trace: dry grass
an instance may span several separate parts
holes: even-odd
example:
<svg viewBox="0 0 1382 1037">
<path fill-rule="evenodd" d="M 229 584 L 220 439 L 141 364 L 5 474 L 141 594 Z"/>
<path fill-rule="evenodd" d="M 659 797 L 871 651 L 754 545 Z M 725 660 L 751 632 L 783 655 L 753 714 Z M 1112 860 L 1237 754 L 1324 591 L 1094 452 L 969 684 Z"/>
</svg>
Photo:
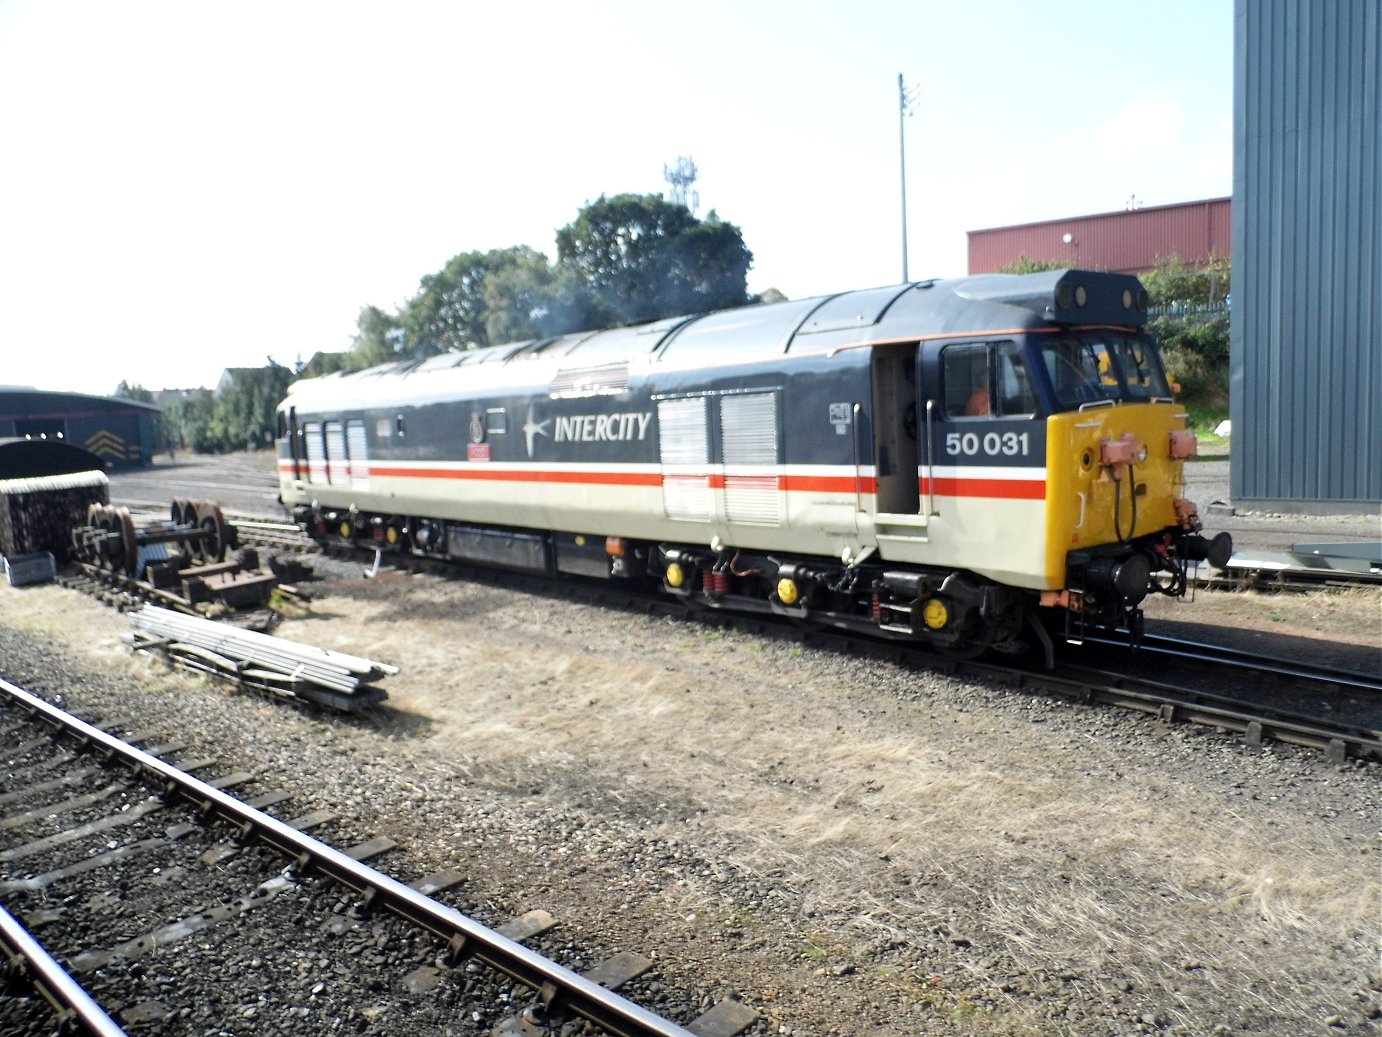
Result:
<svg viewBox="0 0 1382 1037">
<path fill-rule="evenodd" d="M 1216 621 L 1277 636 L 1285 635 L 1354 641 L 1359 644 L 1376 646 L 1382 660 L 1382 587 L 1339 587 L 1301 593 L 1264 590 L 1200 592 L 1194 600 L 1180 601 L 1159 596 L 1151 597 L 1143 604 L 1149 618 L 1186 621 L 1202 620 L 1206 611 L 1212 608 Z"/>
<path fill-rule="evenodd" d="M 1349 821 L 1350 843 L 1341 844 L 1338 822 L 1293 811 L 1287 790 L 1276 804 L 1243 799 L 1232 775 L 1192 782 L 1169 772 L 1153 752 L 1130 758 L 1095 738 L 1050 731 L 1015 710 L 968 711 L 943 689 L 904 704 L 891 692 L 918 679 L 878 663 L 870 688 L 854 679 L 798 681 L 802 650 L 612 613 L 606 629 L 568 628 L 558 609 L 544 622 L 492 589 L 398 578 L 323 601 L 311 617 L 285 623 L 281 635 L 401 664 L 404 671 L 387 682 L 393 708 L 431 721 L 414 751 L 445 754 L 490 785 L 540 787 L 543 800 L 640 816 L 649 837 L 702 843 L 734 870 L 772 887 L 775 901 L 732 918 L 737 928 L 777 935 L 784 923 L 810 959 L 864 960 L 868 946 L 961 927 L 1001 948 L 1018 972 L 1116 969 L 1142 988 L 1175 990 L 1167 1009 L 1192 1024 L 1197 990 L 1226 988 L 1263 973 L 1263 955 L 1290 961 L 1345 934 L 1376 933 L 1382 892 L 1376 843 L 1365 853 L 1367 821 Z M 115 647 L 124 620 L 52 587 L 23 592 L 23 609 L 11 608 L 15 592 L 0 589 L 4 622 L 47 633 L 107 666 L 148 667 Z M 715 881 L 686 874 L 660 893 L 667 914 L 702 925 L 729 912 Z M 1331 594 L 1299 607 L 1349 616 L 1382 600 L 1371 594 Z M 1240 994 L 1266 1002 L 1290 996 L 1291 972 Z M 965 1008 L 922 984 L 909 992 L 962 1015 Z M 974 1024 L 973 1032 L 1033 1032 L 1015 1007 L 1010 1027 Z M 83 630 L 76 634 L 67 617 L 81 608 Z"/>
</svg>

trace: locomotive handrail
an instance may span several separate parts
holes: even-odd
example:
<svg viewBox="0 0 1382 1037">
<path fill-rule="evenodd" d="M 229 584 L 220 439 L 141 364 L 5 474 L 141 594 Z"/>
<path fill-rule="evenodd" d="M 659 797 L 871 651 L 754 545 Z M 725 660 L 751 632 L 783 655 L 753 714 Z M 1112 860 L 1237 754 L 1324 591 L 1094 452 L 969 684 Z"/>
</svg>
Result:
<svg viewBox="0 0 1382 1037">
<path fill-rule="evenodd" d="M 934 436 L 933 426 L 934 416 L 934 400 L 929 398 L 926 402 L 926 452 L 927 474 L 926 484 L 927 490 L 927 516 L 937 516 L 934 503 L 934 484 L 935 480 L 933 448 Z"/>
<path fill-rule="evenodd" d="M 856 513 L 865 511 L 862 504 L 862 469 L 860 424 L 862 413 L 862 405 L 856 401 L 853 405 L 853 420 L 852 424 L 853 432 L 853 449 L 855 473 L 854 482 L 856 501 Z"/>
</svg>

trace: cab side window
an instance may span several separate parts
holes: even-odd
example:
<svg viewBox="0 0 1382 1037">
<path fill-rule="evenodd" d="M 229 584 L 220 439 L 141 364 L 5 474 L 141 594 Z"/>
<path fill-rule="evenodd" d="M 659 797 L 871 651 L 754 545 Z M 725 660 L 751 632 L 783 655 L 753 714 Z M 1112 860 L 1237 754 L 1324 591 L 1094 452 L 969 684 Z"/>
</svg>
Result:
<svg viewBox="0 0 1382 1037">
<path fill-rule="evenodd" d="M 989 348 L 986 344 L 947 346 L 942 352 L 946 416 L 952 418 L 987 416 L 990 412 Z"/>
<path fill-rule="evenodd" d="M 1005 417 L 1033 416 L 1037 409 L 1037 400 L 1020 351 L 1016 343 L 1004 342 L 997 345 L 997 405 L 993 413 Z"/>
<path fill-rule="evenodd" d="M 946 346 L 942 351 L 945 416 L 952 419 L 987 417 L 1032 417 L 1038 410 L 1037 397 L 1025 365 L 1021 349 L 1017 343 L 1006 341 Z"/>
</svg>

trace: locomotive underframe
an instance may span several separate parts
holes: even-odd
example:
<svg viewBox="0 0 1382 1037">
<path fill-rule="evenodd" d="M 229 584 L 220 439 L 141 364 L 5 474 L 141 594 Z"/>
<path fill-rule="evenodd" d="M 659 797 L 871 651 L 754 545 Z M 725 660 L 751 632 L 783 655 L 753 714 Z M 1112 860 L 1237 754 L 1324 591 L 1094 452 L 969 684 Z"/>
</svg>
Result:
<svg viewBox="0 0 1382 1037">
<path fill-rule="evenodd" d="M 942 651 L 966 655 L 985 649 L 1016 653 L 1027 648 L 1026 635 L 1034 635 L 1049 655 L 1052 649 L 1046 625 L 1040 621 L 1035 593 L 1002 585 L 970 572 L 944 568 L 901 567 L 884 562 L 847 564 L 828 558 L 647 541 L 364 513 L 357 510 L 300 508 L 293 517 L 319 541 L 373 547 L 385 552 L 481 565 L 554 577 L 565 576 L 631 580 L 683 599 L 692 607 L 776 614 L 811 624 L 825 625 L 881 637 L 929 643 Z"/>
</svg>

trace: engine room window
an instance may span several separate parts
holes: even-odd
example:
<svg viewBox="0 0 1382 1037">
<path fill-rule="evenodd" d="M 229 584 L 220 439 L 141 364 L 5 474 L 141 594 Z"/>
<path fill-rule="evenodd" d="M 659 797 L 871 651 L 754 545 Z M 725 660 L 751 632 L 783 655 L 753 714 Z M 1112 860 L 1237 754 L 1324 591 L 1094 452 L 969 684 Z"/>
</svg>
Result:
<svg viewBox="0 0 1382 1037">
<path fill-rule="evenodd" d="M 302 432 L 308 466 L 308 481 L 315 483 L 327 483 L 326 459 L 321 424 L 316 422 L 309 422 L 303 425 Z"/>
<path fill-rule="evenodd" d="M 506 418 L 506 411 L 502 408 L 491 408 L 486 410 L 485 419 L 486 433 L 506 433 L 507 429 Z"/>
</svg>

